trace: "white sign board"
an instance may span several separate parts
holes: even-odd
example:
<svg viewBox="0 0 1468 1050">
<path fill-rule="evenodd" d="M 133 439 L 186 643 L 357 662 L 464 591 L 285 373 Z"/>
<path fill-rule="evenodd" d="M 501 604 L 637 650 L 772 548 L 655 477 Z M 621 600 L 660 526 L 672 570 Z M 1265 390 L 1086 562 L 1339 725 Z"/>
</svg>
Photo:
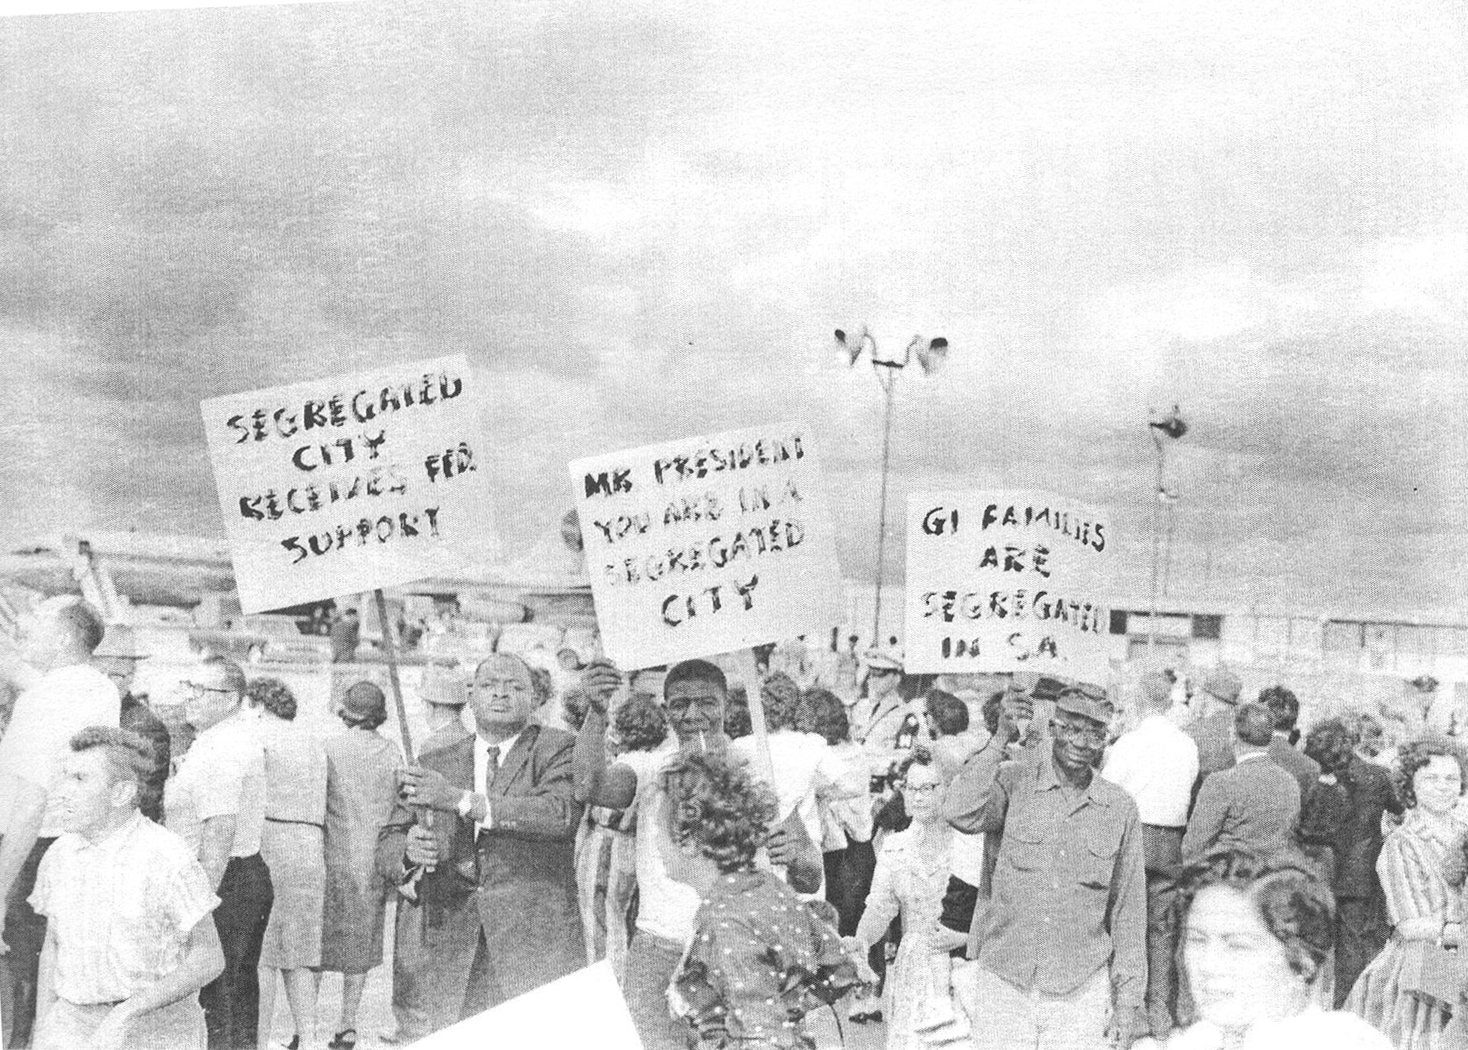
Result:
<svg viewBox="0 0 1468 1050">
<path fill-rule="evenodd" d="M 599 1050 L 643 1050 L 641 1043 L 610 962 L 602 961 L 471 1017 L 411 1044 L 414 1050 L 475 1050 L 492 1045 L 497 1050 L 550 1050 L 554 1048 L 595 1048 Z"/>
<path fill-rule="evenodd" d="M 911 673 L 979 673 L 1032 671 L 1104 686 L 1110 677 L 1106 640 L 1109 624 L 1107 563 L 1113 536 L 1109 514 L 1046 492 L 998 491 L 914 493 L 908 497 L 906 569 L 905 665 Z"/>
<path fill-rule="evenodd" d="M 820 473 L 808 432 L 799 424 L 776 424 L 582 459 L 569 464 L 605 653 L 625 669 L 648 667 L 828 630 L 844 613 L 840 573 Z"/>
<path fill-rule="evenodd" d="M 466 359 L 460 355 L 376 369 L 355 375 L 214 398 L 201 405 L 220 504 L 231 548 L 241 608 L 249 613 L 369 590 L 462 569 L 494 548 L 487 474 L 479 464 L 484 447 L 478 417 L 478 395 Z"/>
</svg>

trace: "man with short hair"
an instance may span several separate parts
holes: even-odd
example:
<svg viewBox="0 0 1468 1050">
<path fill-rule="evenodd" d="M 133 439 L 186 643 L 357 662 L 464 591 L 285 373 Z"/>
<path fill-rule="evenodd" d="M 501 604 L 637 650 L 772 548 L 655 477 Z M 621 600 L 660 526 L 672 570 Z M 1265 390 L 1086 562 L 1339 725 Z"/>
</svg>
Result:
<svg viewBox="0 0 1468 1050">
<path fill-rule="evenodd" d="M 27 904 L 41 858 L 61 833 L 60 814 L 47 795 L 60 781 L 70 739 L 86 725 L 118 726 L 120 700 L 114 684 L 88 663 L 103 636 L 103 621 L 87 603 L 65 596 L 48 599 L 22 620 L 17 649 L 0 656 L 0 675 L 21 690 L 0 746 L 0 885 L 0 1010 L 6 1030 L 7 1047 L 27 1047 L 35 1017 L 38 968 L 47 922 Z"/>
<path fill-rule="evenodd" d="M 1293 776 L 1299 785 L 1303 805 L 1319 781 L 1321 769 L 1319 764 L 1296 748 L 1289 740 L 1298 720 L 1299 703 L 1294 693 L 1283 686 L 1273 686 L 1262 691 L 1257 701 L 1269 709 L 1274 718 L 1274 733 L 1268 749 L 1271 760 Z"/>
<path fill-rule="evenodd" d="M 93 654 L 93 665 L 112 681 L 121 696 L 119 728 L 136 733 L 152 745 L 153 758 L 150 773 L 140 805 L 143 815 L 156 823 L 163 822 L 163 796 L 171 765 L 172 742 L 168 728 L 150 708 L 145 697 L 134 694 L 138 665 L 151 655 L 140 645 L 133 627 L 120 623 L 108 624 L 101 643 Z"/>
<path fill-rule="evenodd" d="M 572 753 L 575 741 L 571 734 L 540 726 L 530 717 L 550 696 L 548 678 L 538 678 L 521 658 L 504 652 L 482 661 L 476 670 L 469 698 L 477 734 L 418 756 L 418 764 L 401 772 L 400 800 L 378 838 L 378 871 L 401 885 L 425 869 L 418 886 L 426 959 L 406 999 L 422 1006 L 426 1017 L 404 1013 L 399 1022 L 438 1030 L 585 967 L 585 957 L 574 876 L 574 838 L 583 812 L 573 792 Z M 399 1029 L 395 1040 L 411 1041 L 429 1032 Z M 416 821 L 418 809 L 432 810 L 432 829 Z"/>
<path fill-rule="evenodd" d="M 979 964 L 961 992 L 979 1050 L 1127 1048 L 1145 1032 L 1146 938 L 1146 892 L 1141 828 L 1136 805 L 1124 790 L 1094 772 L 1107 742 L 1110 705 L 1078 688 L 1066 688 L 1056 697 L 1048 748 L 1037 744 L 1019 761 L 1005 761 L 1006 745 L 1018 736 L 1017 721 L 1032 714 L 1032 702 L 1015 694 L 1006 695 L 997 732 L 987 745 L 967 761 L 947 789 L 943 810 L 949 822 L 962 833 L 1002 833 L 989 902 L 975 911 L 968 956 Z"/>
<path fill-rule="evenodd" d="M 360 620 L 358 612 L 355 608 L 349 608 L 331 622 L 329 633 L 333 663 L 345 663 L 354 661 L 360 638 Z"/>
<path fill-rule="evenodd" d="M 1193 803 L 1204 781 L 1209 775 L 1235 765 L 1235 756 L 1233 746 L 1233 717 L 1243 685 L 1236 675 L 1224 668 L 1216 668 L 1208 673 L 1192 701 L 1197 719 L 1183 729 L 1198 745 L 1199 769 L 1192 790 Z"/>
<path fill-rule="evenodd" d="M 636 927 L 628 948 L 622 989 L 645 1050 L 681 1050 L 687 1043 L 687 1029 L 670 1014 L 666 993 L 671 979 L 692 936 L 699 900 L 696 890 L 671 878 L 656 839 L 662 773 L 685 751 L 732 754 L 746 761 L 755 753 L 753 736 L 730 742 L 723 731 L 729 691 L 724 672 L 715 664 L 702 660 L 689 660 L 671 667 L 663 683 L 664 699 L 673 739 L 654 752 L 627 752 L 608 764 L 605 743 L 608 702 L 621 683 L 621 674 L 605 660 L 589 665 L 582 682 L 590 707 L 576 742 L 575 759 L 577 800 L 618 810 L 637 805 L 636 858 L 639 899 Z M 788 865 L 790 885 L 799 891 L 814 892 L 824 875 L 820 848 L 803 835 L 791 834 L 782 825 L 766 845 L 770 863 Z"/>
<path fill-rule="evenodd" d="M 1147 945 L 1148 975 L 1146 1006 L 1150 1030 L 1159 1040 L 1166 1037 L 1174 1025 L 1176 984 L 1175 955 L 1177 932 L 1172 909 L 1181 867 L 1181 848 L 1191 793 L 1199 765 L 1197 744 L 1168 718 L 1174 683 L 1162 672 L 1152 671 L 1141 677 L 1138 705 L 1139 722 L 1116 740 L 1108 751 L 1101 775 L 1126 790 L 1136 803 L 1141 824 L 1147 891 Z"/>
<path fill-rule="evenodd" d="M 185 718 L 199 733 L 167 787 L 167 827 L 185 840 L 221 901 L 214 914 L 225 962 L 224 971 L 201 990 L 200 1001 L 206 1015 L 209 1050 L 257 1050 L 259 1002 L 259 957 L 274 898 L 270 873 L 259 852 L 266 807 L 265 759 L 256 716 L 245 708 L 246 679 L 238 665 L 215 655 L 205 660 L 186 684 Z"/>
<path fill-rule="evenodd" d="M 1236 765 L 1206 777 L 1199 792 L 1182 844 L 1184 862 L 1191 862 L 1219 849 L 1241 850 L 1267 856 L 1292 848 L 1301 808 L 1300 789 L 1294 778 L 1269 759 L 1269 746 L 1274 732 L 1275 718 L 1268 708 L 1256 703 L 1240 705 L 1234 717 Z"/>
<path fill-rule="evenodd" d="M 65 832 L 43 858 L 29 903 L 48 920 L 41 974 L 41 996 L 34 1050 L 72 1050 L 83 1047 L 129 1050 L 203 1050 L 206 1040 L 204 1017 L 195 993 L 224 969 L 224 958 L 211 913 L 219 902 L 199 864 L 181 838 L 141 816 L 138 805 L 147 791 L 153 763 L 150 743 L 138 735 L 113 728 L 90 727 L 72 738 L 62 781 L 55 794 Z"/>
</svg>

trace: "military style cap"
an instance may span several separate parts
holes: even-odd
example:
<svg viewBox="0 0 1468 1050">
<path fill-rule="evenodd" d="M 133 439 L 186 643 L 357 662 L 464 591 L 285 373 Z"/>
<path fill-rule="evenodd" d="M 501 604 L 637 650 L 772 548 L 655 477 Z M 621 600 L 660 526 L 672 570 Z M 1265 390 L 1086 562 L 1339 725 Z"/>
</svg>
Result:
<svg viewBox="0 0 1468 1050">
<path fill-rule="evenodd" d="M 1110 722 L 1114 712 L 1111 703 L 1104 696 L 1092 691 L 1074 687 L 1070 687 L 1062 691 L 1055 700 L 1056 710 L 1083 717 L 1104 725 Z"/>
</svg>

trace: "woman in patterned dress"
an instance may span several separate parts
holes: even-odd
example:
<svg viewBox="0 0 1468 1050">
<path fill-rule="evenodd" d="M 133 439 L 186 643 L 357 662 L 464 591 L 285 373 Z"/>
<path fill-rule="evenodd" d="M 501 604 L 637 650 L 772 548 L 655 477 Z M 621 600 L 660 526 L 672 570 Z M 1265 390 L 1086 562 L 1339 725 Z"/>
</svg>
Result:
<svg viewBox="0 0 1468 1050">
<path fill-rule="evenodd" d="M 848 939 L 848 950 L 863 954 L 885 934 L 892 919 L 900 915 L 903 935 L 894 961 L 887 971 L 884 992 L 888 1050 L 923 1050 L 929 1043 L 920 1031 L 953 1020 L 950 952 L 966 947 L 968 931 L 951 929 L 940 922 L 952 872 L 952 848 L 956 834 L 941 815 L 943 779 L 929 753 L 919 749 L 899 767 L 899 782 L 904 808 L 912 823 L 906 830 L 890 834 L 882 844 L 870 892 L 855 937 Z"/>
<path fill-rule="evenodd" d="M 1443 862 L 1450 851 L 1461 847 L 1463 828 L 1452 816 L 1464 786 L 1464 755 L 1454 742 L 1447 739 L 1429 739 L 1402 746 L 1397 759 L 1398 791 L 1408 811 L 1403 824 L 1386 839 L 1376 866 L 1394 931 L 1384 950 L 1362 971 L 1347 1000 L 1345 1008 L 1361 1016 L 1386 1035 L 1398 1050 L 1436 1050 L 1451 1013 L 1445 1006 L 1404 989 L 1402 975 L 1425 950 L 1441 943 L 1455 943 L 1461 936 L 1458 894 L 1447 884 Z"/>
</svg>

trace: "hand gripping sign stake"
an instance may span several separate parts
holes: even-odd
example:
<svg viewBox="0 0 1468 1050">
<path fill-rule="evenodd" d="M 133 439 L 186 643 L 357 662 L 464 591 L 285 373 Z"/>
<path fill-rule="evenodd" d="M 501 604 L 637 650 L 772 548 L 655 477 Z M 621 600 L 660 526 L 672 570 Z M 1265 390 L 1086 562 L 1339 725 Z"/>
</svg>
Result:
<svg viewBox="0 0 1468 1050">
<path fill-rule="evenodd" d="M 401 688 L 397 658 L 397 651 L 383 591 L 378 588 L 373 591 L 376 610 L 381 628 L 383 650 L 388 667 L 390 685 L 399 727 L 405 760 L 411 766 L 416 763 Z M 417 903 L 417 886 L 425 872 L 430 871 L 432 867 L 418 867 L 408 880 L 399 887 L 399 892 L 408 900 Z M 425 807 L 419 810 L 419 819 L 424 827 L 431 830 L 433 826 L 433 811 Z"/>
</svg>

